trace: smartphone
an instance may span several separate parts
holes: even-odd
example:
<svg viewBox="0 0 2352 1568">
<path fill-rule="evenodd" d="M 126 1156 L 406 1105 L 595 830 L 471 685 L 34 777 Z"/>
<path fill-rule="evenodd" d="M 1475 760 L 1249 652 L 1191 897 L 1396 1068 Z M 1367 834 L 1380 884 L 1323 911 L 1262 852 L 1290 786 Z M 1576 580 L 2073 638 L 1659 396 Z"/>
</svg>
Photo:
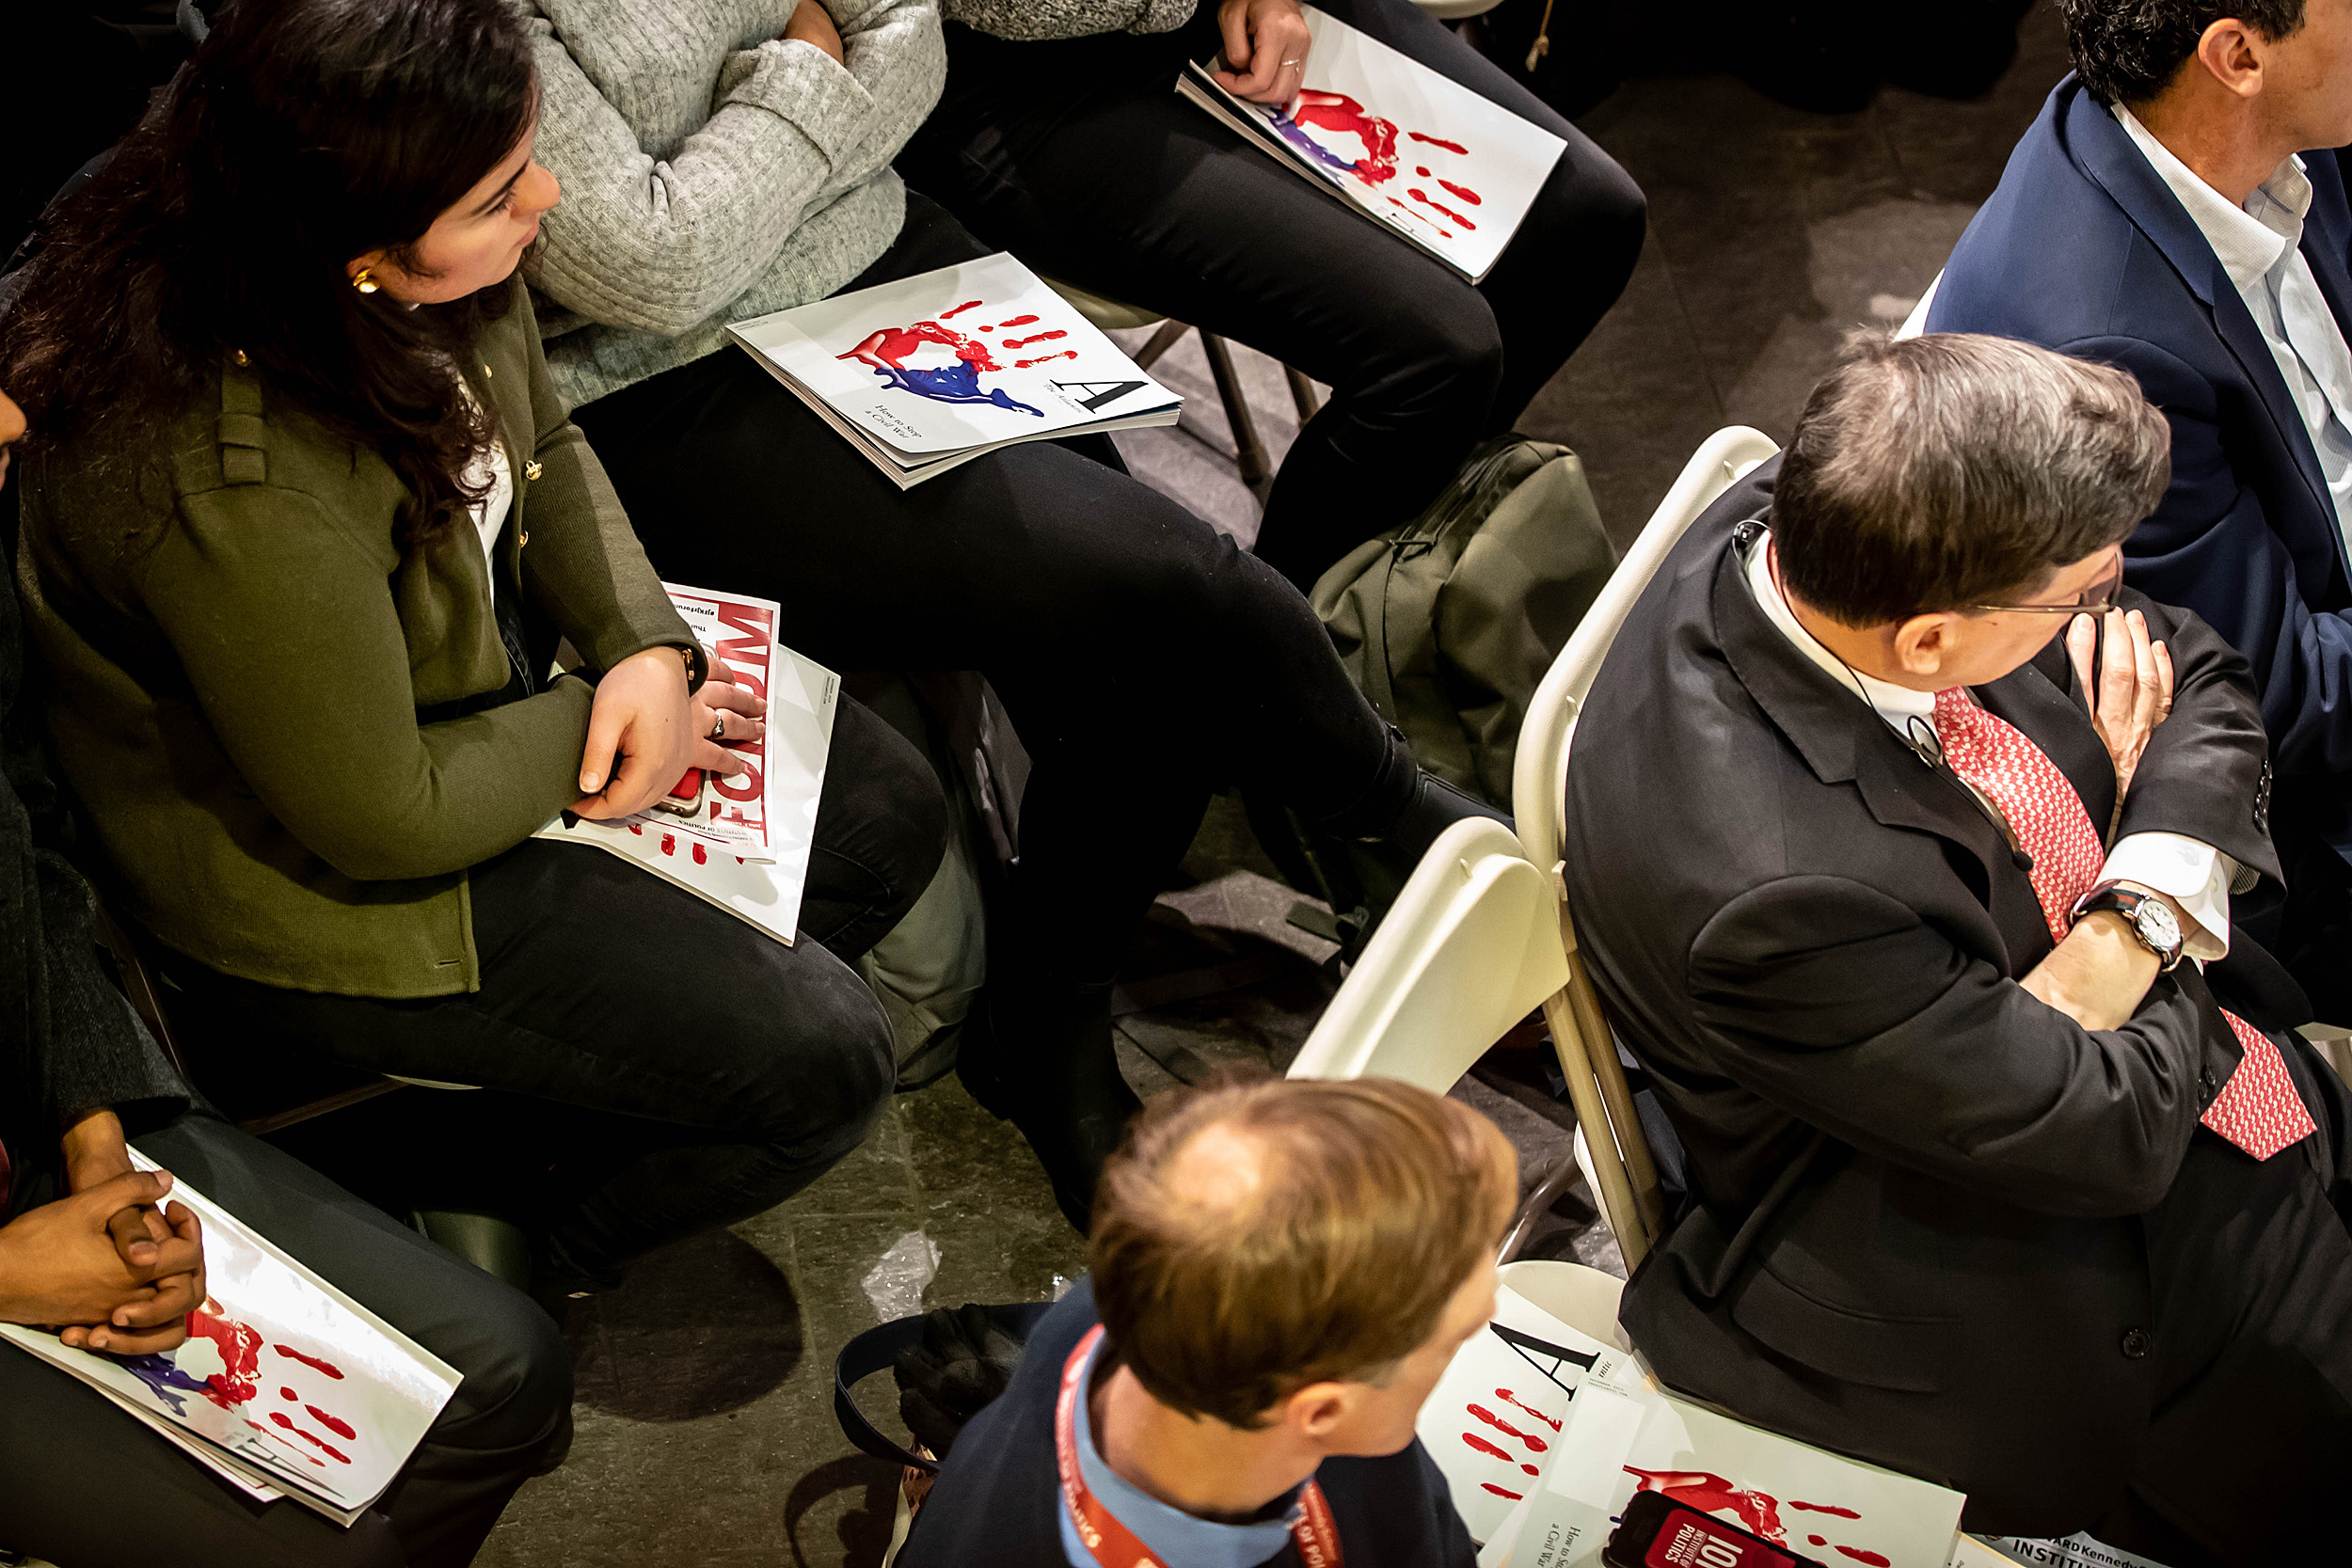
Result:
<svg viewBox="0 0 2352 1568">
<path fill-rule="evenodd" d="M 1697 1511 L 1656 1492 L 1639 1492 L 1630 1499 L 1619 1525 L 1602 1549 L 1601 1561 L 1610 1568 L 1827 1568 L 1818 1560 L 1798 1555 L 1714 1516 Z"/>
<path fill-rule="evenodd" d="M 689 768 L 668 794 L 655 801 L 655 809 L 689 817 L 696 817 L 701 815 L 707 787 L 707 778 L 704 768 Z"/>
</svg>

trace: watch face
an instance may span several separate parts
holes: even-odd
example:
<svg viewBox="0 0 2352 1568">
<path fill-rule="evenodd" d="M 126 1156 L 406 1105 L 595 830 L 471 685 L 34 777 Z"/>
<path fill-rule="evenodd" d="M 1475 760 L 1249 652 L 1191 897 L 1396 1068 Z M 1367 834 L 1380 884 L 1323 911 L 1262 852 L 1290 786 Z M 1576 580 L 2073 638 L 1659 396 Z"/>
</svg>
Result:
<svg viewBox="0 0 2352 1568">
<path fill-rule="evenodd" d="M 2139 904 L 2135 913 L 2135 919 L 2144 938 L 2154 947 L 2167 952 L 2176 949 L 2182 941 L 2179 926 L 2169 905 L 2157 898 L 2147 898 Z"/>
</svg>

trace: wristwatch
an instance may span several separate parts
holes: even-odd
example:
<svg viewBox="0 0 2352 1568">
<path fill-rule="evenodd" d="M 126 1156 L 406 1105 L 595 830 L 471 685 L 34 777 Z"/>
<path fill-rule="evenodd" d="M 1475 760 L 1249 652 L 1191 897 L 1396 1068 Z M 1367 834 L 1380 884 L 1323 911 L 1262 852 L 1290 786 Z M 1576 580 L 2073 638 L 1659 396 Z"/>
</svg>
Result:
<svg viewBox="0 0 2352 1568">
<path fill-rule="evenodd" d="M 2138 942 L 2160 959 L 2162 971 L 2169 971 L 2179 963 L 2184 954 L 2185 940 L 2171 907 L 2160 897 L 2124 888 L 2112 879 L 2096 883 L 2075 901 L 2069 913 L 2069 928 L 2090 913 L 2108 910 L 2122 915 Z"/>
</svg>

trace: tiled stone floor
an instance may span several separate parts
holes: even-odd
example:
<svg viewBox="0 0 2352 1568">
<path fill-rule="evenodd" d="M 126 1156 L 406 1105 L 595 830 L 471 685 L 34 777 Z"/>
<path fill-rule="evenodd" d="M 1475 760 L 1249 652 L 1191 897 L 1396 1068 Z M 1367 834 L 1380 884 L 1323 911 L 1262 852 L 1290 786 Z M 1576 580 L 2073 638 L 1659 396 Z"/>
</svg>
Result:
<svg viewBox="0 0 2352 1568">
<path fill-rule="evenodd" d="M 857 1330 L 923 1307 L 1042 1298 L 1083 1266 L 1083 1244 L 1061 1222 L 1019 1135 L 980 1110 L 952 1078 L 893 1102 L 867 1145 L 808 1191 L 763 1217 L 644 1261 L 622 1291 L 585 1306 L 569 1324 L 580 1379 L 579 1441 L 565 1468 L 523 1489 L 481 1560 L 491 1568 L 751 1568 L 876 1564 L 889 1531 L 892 1475 L 841 1439 L 829 1408 L 832 1357 Z M 1651 233 L 1627 296 L 1521 421 L 1528 434 L 1567 442 L 1583 454 L 1612 534 L 1629 540 L 1700 438 L 1736 421 L 1785 439 L 1804 393 L 1848 326 L 1899 320 L 1931 277 L 2064 63 L 2055 15 L 2043 5 L 2024 24 L 2018 62 L 1984 99 L 1959 104 L 1889 87 L 1858 113 L 1819 116 L 1787 108 L 1724 74 L 1673 74 L 1631 80 L 1581 121 L 1650 194 Z M 1187 886 L 1164 897 L 1128 978 L 1146 1002 L 1153 974 L 1248 959 L 1268 975 L 1233 996 L 1151 1006 L 1120 1021 L 1122 1065 L 1143 1093 L 1237 1057 L 1286 1063 L 1330 990 L 1329 946 L 1283 923 L 1291 903 L 1231 800 L 1219 800 L 1186 866 Z M 1136 470 L 1246 541 L 1256 524 L 1196 342 L 1187 341 L 1160 368 L 1191 400 L 1184 426 L 1121 437 Z M 1504 1124 L 1534 1173 L 1565 1148 L 1531 1058 L 1462 1088 Z M 1295 431 L 1277 367 L 1244 354 L 1262 432 L 1278 453 Z M 1545 1243 L 1610 1267 L 1615 1257 L 1598 1227 L 1577 1231 L 1573 1200 Z M 883 1378 L 866 1402 L 879 1415 L 893 1402 Z"/>
</svg>

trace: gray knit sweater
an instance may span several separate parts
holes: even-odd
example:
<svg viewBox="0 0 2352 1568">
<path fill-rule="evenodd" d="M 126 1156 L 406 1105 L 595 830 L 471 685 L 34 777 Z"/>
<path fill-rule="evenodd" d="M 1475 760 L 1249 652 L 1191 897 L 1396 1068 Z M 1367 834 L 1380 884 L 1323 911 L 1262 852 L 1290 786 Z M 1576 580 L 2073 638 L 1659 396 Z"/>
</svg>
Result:
<svg viewBox="0 0 2352 1568">
<path fill-rule="evenodd" d="M 1197 0 L 944 0 L 945 18 L 1008 40 L 1022 40 L 1066 39 L 1122 29 L 1136 34 L 1169 31 L 1190 20 Z"/>
<path fill-rule="evenodd" d="M 797 0 L 514 0 L 534 31 L 542 103 L 536 154 L 563 186 L 526 276 L 539 294 L 548 361 L 560 392 L 575 405 L 721 349 L 724 324 L 810 302 L 836 292 L 882 254 L 904 222 L 904 191 L 887 166 L 936 101 L 945 76 L 945 54 L 935 0 L 823 0 L 844 40 L 847 68 L 809 43 L 777 41 Z"/>
</svg>

